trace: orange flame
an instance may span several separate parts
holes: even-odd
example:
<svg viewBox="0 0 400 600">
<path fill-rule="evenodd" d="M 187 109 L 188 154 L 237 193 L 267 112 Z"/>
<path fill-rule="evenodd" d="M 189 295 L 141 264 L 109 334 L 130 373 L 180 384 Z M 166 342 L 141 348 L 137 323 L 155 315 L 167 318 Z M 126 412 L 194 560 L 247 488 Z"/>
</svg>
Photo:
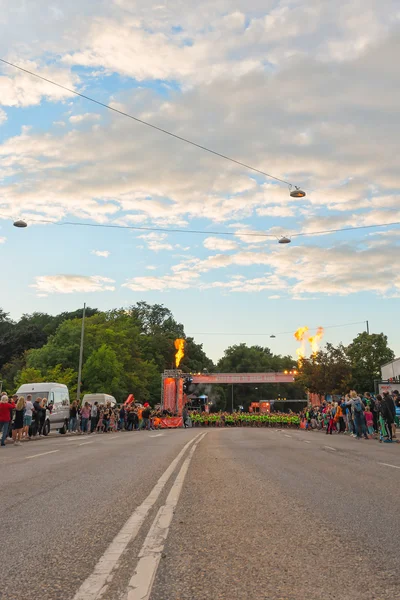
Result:
<svg viewBox="0 0 400 600">
<path fill-rule="evenodd" d="M 175 362 L 176 368 L 178 368 L 182 359 L 184 356 L 184 352 L 185 340 L 183 339 L 176 339 L 174 343 L 175 347 L 177 351 L 175 357 Z"/>
<path fill-rule="evenodd" d="M 321 340 L 324 334 L 324 328 L 320 326 L 320 328 L 319 326 L 315 335 L 308 338 L 309 343 L 311 344 L 313 356 L 314 355 L 319 351 L 319 346 L 318 342 Z"/>
<path fill-rule="evenodd" d="M 294 334 L 295 339 L 301 343 L 300 347 L 296 349 L 296 352 L 298 360 L 298 364 L 300 367 L 302 361 L 305 356 L 305 345 L 306 339 L 305 337 L 309 329 L 307 326 L 303 326 L 298 329 Z"/>
</svg>

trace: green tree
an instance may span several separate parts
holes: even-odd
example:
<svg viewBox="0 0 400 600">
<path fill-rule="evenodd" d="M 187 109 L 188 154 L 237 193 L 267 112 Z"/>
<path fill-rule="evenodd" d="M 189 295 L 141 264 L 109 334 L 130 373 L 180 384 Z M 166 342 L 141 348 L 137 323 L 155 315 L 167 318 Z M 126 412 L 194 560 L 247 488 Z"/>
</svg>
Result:
<svg viewBox="0 0 400 600">
<path fill-rule="evenodd" d="M 351 363 L 352 371 L 352 375 L 351 386 L 361 393 L 368 391 L 374 391 L 374 381 L 381 379 L 381 366 L 395 358 L 395 354 L 388 346 L 387 336 L 382 333 L 378 334 L 370 334 L 364 332 L 359 334 L 347 348 L 346 353 Z"/>
<path fill-rule="evenodd" d="M 351 380 L 351 365 L 346 353 L 344 346 L 340 345 L 336 348 L 331 344 L 327 344 L 325 349 L 310 357 L 303 359 L 296 381 L 299 384 L 305 389 L 313 393 L 322 394 L 342 393 L 347 389 Z"/>
<path fill-rule="evenodd" d="M 84 387 L 88 392 L 95 393 L 108 393 L 115 396 L 119 396 L 123 371 L 123 365 L 118 358 L 116 352 L 105 344 L 102 344 L 98 349 L 92 352 L 85 364 L 82 372 Z"/>
</svg>

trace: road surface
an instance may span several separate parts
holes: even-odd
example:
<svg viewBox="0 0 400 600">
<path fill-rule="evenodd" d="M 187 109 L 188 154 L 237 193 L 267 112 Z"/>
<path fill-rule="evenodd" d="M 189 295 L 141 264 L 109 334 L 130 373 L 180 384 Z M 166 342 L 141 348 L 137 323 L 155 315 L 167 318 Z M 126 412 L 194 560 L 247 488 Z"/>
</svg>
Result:
<svg viewBox="0 0 400 600">
<path fill-rule="evenodd" d="M 245 428 L 227 428 L 54 437 L 0 449 L 0 499 L 2 511 L 1 577 L 0 600 L 38 599 L 47 600 L 284 600 L 344 600 L 400 598 L 399 524 L 400 446 L 301 431 Z"/>
</svg>

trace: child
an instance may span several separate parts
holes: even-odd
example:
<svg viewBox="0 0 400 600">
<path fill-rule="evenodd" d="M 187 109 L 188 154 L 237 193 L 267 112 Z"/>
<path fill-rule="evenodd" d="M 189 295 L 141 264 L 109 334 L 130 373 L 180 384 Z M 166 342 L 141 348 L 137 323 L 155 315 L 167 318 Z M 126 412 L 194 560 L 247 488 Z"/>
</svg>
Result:
<svg viewBox="0 0 400 600">
<path fill-rule="evenodd" d="M 369 435 L 374 435 L 374 434 L 373 413 L 371 412 L 370 405 L 368 405 L 366 410 L 364 413 L 367 428 Z"/>
<path fill-rule="evenodd" d="M 102 410 L 100 410 L 98 424 L 97 422 L 96 433 L 103 432 L 104 425 L 103 422 L 103 414 L 104 414 Z"/>
</svg>

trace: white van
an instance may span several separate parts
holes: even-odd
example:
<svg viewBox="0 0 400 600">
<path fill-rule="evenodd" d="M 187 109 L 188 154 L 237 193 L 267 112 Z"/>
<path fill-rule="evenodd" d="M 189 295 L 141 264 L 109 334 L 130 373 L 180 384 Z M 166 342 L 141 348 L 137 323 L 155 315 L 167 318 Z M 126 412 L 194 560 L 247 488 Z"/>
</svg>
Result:
<svg viewBox="0 0 400 600">
<path fill-rule="evenodd" d="M 30 394 L 33 402 L 38 398 L 47 398 L 47 403 L 46 420 L 43 429 L 43 434 L 46 435 L 52 430 L 58 430 L 62 434 L 66 433 L 68 429 L 70 402 L 68 389 L 66 385 L 52 382 L 46 382 L 42 383 L 34 383 L 24 384 L 17 390 L 16 395 L 26 397 Z"/>
<path fill-rule="evenodd" d="M 99 406 L 105 405 L 109 402 L 113 408 L 117 404 L 116 399 L 112 395 L 101 393 L 97 393 L 93 394 L 85 394 L 82 401 L 82 406 L 87 402 L 92 406 L 96 401 Z"/>
</svg>

